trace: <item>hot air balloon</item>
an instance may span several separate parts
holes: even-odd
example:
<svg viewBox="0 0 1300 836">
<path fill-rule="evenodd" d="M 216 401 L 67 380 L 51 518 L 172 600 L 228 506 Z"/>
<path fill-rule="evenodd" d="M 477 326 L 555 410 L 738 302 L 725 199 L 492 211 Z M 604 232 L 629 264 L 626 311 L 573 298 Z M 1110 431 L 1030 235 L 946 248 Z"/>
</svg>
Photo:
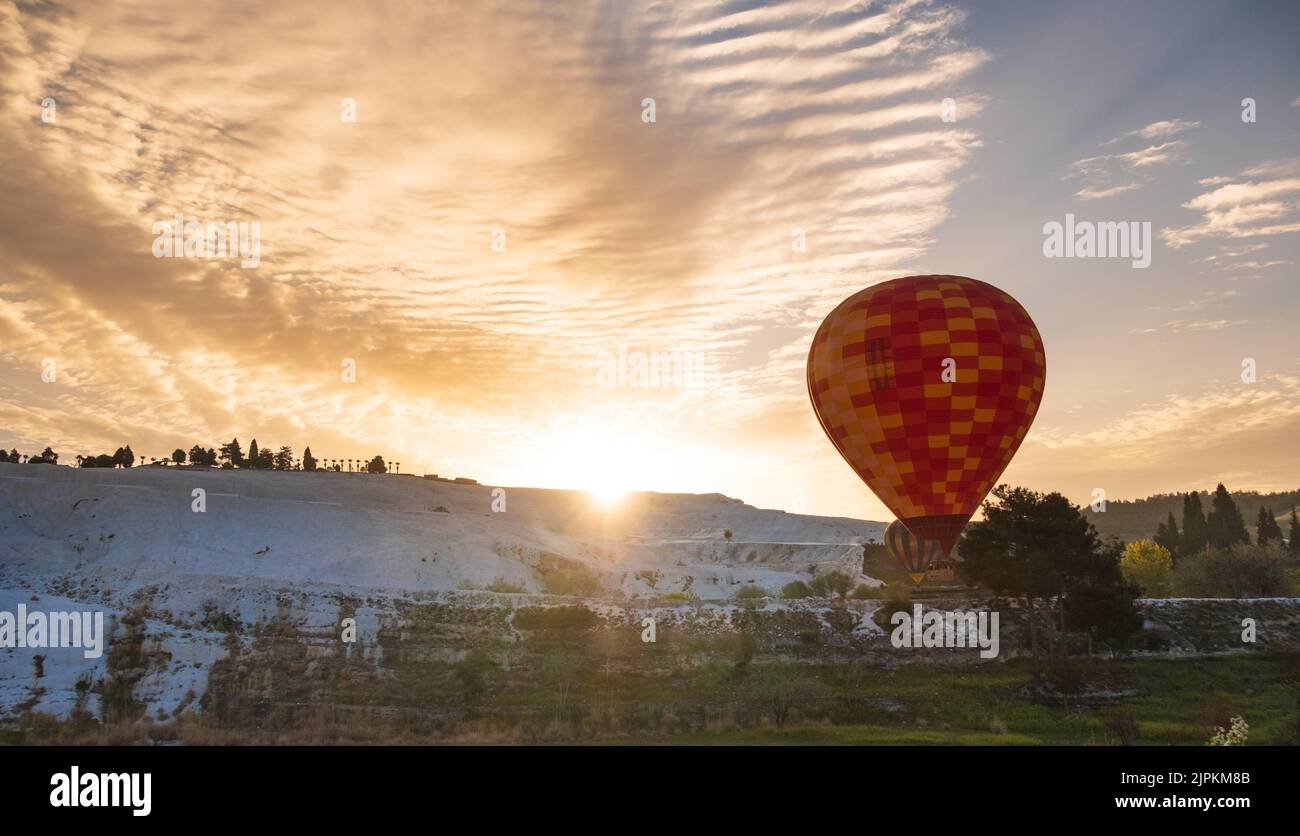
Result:
<svg viewBox="0 0 1300 836">
<path fill-rule="evenodd" d="M 959 534 L 1009 463 L 1032 423 L 1045 385 L 1045 357 L 1041 338 L 1031 318 L 1014 298 L 990 284 L 964 277 L 935 275 L 898 278 L 861 290 L 839 304 L 820 325 L 813 339 L 807 366 L 807 381 L 811 400 L 822 427 L 845 460 L 917 540 L 938 542 L 944 555 L 951 551 Z"/>
<path fill-rule="evenodd" d="M 919 540 L 897 519 L 889 524 L 884 533 L 884 541 L 890 553 L 906 570 L 915 584 L 919 584 L 926 578 L 926 574 L 932 563 L 937 562 L 947 554 L 938 540 Z"/>
</svg>

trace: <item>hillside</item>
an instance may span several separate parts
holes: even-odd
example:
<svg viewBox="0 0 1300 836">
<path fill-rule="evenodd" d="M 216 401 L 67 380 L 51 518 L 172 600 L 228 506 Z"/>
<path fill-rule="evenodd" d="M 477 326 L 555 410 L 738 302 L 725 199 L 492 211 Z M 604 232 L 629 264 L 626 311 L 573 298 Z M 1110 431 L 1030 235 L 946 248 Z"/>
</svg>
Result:
<svg viewBox="0 0 1300 836">
<path fill-rule="evenodd" d="M 475 721 L 475 664 L 501 685 L 503 722 L 544 729 L 553 721 L 536 715 L 538 699 L 550 706 L 558 680 L 582 679 L 586 706 L 602 705 L 612 676 L 623 685 L 622 710 L 637 723 L 666 723 L 642 689 L 674 695 L 682 682 L 706 689 L 727 683 L 683 674 L 754 658 L 803 682 L 788 666 L 842 664 L 852 671 L 893 670 L 900 662 L 946 665 L 979 663 L 979 652 L 967 649 L 919 649 L 900 655 L 875 619 L 882 599 L 782 599 L 775 594 L 786 584 L 835 569 L 872 588 L 882 581 L 862 574 L 862 543 L 881 539 L 882 523 L 761 510 L 721 495 L 634 494 L 608 512 L 579 492 L 506 487 L 504 512 L 493 512 L 493 487 L 391 476 L 142 468 L 110 470 L 0 464 L 0 611 L 103 611 L 108 638 L 104 654 L 92 659 L 77 648 L 0 648 L 0 731 L 35 715 L 131 722 L 146 713 L 156 722 L 199 717 L 205 729 L 241 734 L 270 729 L 307 735 L 327 709 L 330 729 L 352 728 L 352 717 L 383 738 L 404 734 L 406 718 L 431 735 Z M 1151 654 L 1180 657 L 1239 651 L 1242 614 L 1258 619 L 1262 649 L 1297 645 L 1296 600 L 1147 601 L 1145 627 L 1133 646 Z M 1026 650 L 1019 608 L 1003 601 L 1001 659 L 1014 659 Z M 931 589 L 925 605 L 942 609 L 987 607 L 967 591 Z M 770 705 L 761 676 L 747 685 L 746 705 Z M 206 511 L 192 511 L 196 489 L 203 491 Z M 345 618 L 355 620 L 354 639 L 340 633 Z M 646 622 L 656 624 L 657 639 L 643 639 Z M 736 596 L 751 585 L 767 594 Z"/>
<path fill-rule="evenodd" d="M 485 589 L 495 582 L 523 591 L 564 593 L 565 576 L 582 579 L 584 594 L 649 594 L 674 591 L 706 598 L 727 598 L 737 585 L 751 583 L 773 590 L 817 567 L 860 568 L 861 542 L 880 539 L 883 523 L 800 515 L 757 509 L 721 495 L 631 494 L 613 511 L 605 512 L 581 492 L 506 487 L 504 512 L 493 512 L 493 487 L 425 480 L 412 476 L 146 468 L 107 470 L 0 464 L 0 579 L 62 573 L 80 578 L 96 577 L 120 593 L 150 583 L 202 585 L 217 579 L 258 583 L 340 585 L 362 589 L 415 592 Z M 206 512 L 191 509 L 194 489 L 206 491 Z"/>
<path fill-rule="evenodd" d="M 1104 513 L 1093 512 L 1085 505 L 1084 514 L 1094 525 L 1102 536 L 1115 536 L 1127 542 L 1135 540 L 1151 538 L 1160 524 L 1166 521 L 1171 511 L 1181 528 L 1183 494 L 1159 494 L 1138 500 L 1113 500 L 1108 502 Z M 1264 493 L 1238 491 L 1231 494 L 1245 518 L 1248 531 L 1254 536 L 1257 517 L 1260 507 L 1270 507 L 1284 532 L 1288 531 L 1291 507 L 1300 505 L 1300 489 L 1291 492 Z M 1207 493 L 1212 494 L 1215 486 L 1210 486 L 1208 492 L 1202 491 L 1202 506 L 1208 513 L 1209 503 Z"/>
</svg>

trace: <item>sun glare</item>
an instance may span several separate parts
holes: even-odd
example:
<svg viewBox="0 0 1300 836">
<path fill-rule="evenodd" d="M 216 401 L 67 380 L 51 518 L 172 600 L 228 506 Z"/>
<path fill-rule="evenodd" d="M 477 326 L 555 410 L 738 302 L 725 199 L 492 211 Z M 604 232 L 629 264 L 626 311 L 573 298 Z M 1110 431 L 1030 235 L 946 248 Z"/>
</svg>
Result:
<svg viewBox="0 0 1300 836">
<path fill-rule="evenodd" d="M 595 505 L 604 510 L 613 510 L 619 506 L 627 493 L 625 489 L 612 484 L 606 484 L 589 488 L 587 492 Z"/>
</svg>

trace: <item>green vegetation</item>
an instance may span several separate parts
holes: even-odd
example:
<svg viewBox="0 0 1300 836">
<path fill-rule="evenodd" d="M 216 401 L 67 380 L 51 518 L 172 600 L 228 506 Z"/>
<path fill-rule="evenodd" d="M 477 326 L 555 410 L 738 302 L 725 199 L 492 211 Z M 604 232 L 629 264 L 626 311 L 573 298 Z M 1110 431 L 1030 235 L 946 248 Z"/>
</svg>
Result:
<svg viewBox="0 0 1300 836">
<path fill-rule="evenodd" d="M 1108 500 L 1104 512 L 1084 511 L 1085 517 L 1094 524 L 1103 537 L 1116 537 L 1127 542 L 1151 537 L 1163 523 L 1167 528 L 1171 514 L 1178 520 L 1181 535 L 1184 515 L 1184 508 L 1190 494 L 1159 494 L 1136 500 Z M 1279 521 L 1285 530 L 1290 521 L 1289 509 L 1300 504 L 1300 489 L 1276 493 L 1261 493 L 1235 490 L 1229 494 L 1246 520 L 1256 520 L 1260 508 L 1281 509 L 1284 515 Z M 1205 522 L 1204 506 L 1202 506 L 1201 523 Z M 1172 553 L 1177 550 L 1162 542 Z M 1197 498 L 1198 505 L 1203 496 L 1203 492 Z M 1200 537 L 1206 536 L 1203 528 Z"/>
<path fill-rule="evenodd" d="M 1177 594 L 1183 597 L 1227 598 L 1273 597 L 1297 594 L 1294 578 L 1287 572 L 1294 564 L 1277 545 L 1264 546 L 1239 544 L 1227 549 L 1207 550 L 1179 558 L 1175 572 L 1174 584 Z"/>
<path fill-rule="evenodd" d="M 957 571 L 966 582 L 980 585 L 1000 596 L 1019 598 L 1029 615 L 1027 621 L 1032 657 L 1036 662 L 1043 656 L 1054 661 L 1067 654 L 1070 633 L 1085 636 L 1090 657 L 1096 643 L 1119 648 L 1142 624 L 1134 603 L 1139 590 L 1120 573 L 1120 547 L 1114 542 L 1103 543 L 1079 509 L 1058 493 L 1045 494 L 1003 484 L 996 486 L 982 507 L 984 519 L 967 526 L 957 547 L 963 559 Z"/>
<path fill-rule="evenodd" d="M 528 592 L 523 585 L 509 582 L 502 578 L 498 577 L 487 586 L 487 590 L 495 593 L 512 594 L 519 594 Z"/>
<path fill-rule="evenodd" d="M 816 597 L 827 598 L 835 596 L 846 597 L 853 585 L 851 577 L 843 571 L 835 570 L 826 574 L 817 576 L 808 585 Z"/>
<path fill-rule="evenodd" d="M 814 593 L 807 583 L 800 581 L 794 581 L 785 585 L 780 592 L 783 599 L 801 599 L 813 597 Z"/>
<path fill-rule="evenodd" d="M 560 595 L 590 596 L 595 594 L 601 589 L 600 578 L 583 563 L 557 555 L 545 553 L 540 556 L 537 569 L 544 591 L 549 594 Z"/>
<path fill-rule="evenodd" d="M 1174 577 L 1173 562 L 1170 552 L 1164 547 L 1150 540 L 1144 540 L 1128 544 L 1125 548 L 1120 561 L 1120 569 L 1125 579 L 1139 588 L 1145 596 L 1153 598 L 1167 597 L 1172 593 Z"/>
</svg>

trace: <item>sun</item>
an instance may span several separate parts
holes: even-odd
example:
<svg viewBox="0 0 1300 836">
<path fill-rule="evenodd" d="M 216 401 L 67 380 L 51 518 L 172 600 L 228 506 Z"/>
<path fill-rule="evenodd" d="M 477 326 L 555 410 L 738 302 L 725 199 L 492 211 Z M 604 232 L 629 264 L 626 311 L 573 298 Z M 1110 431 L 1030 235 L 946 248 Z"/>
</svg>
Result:
<svg viewBox="0 0 1300 836">
<path fill-rule="evenodd" d="M 628 493 L 627 489 L 611 483 L 606 483 L 589 487 L 586 491 L 591 498 L 593 504 L 602 509 L 607 511 L 616 509 L 622 502 Z"/>
</svg>

